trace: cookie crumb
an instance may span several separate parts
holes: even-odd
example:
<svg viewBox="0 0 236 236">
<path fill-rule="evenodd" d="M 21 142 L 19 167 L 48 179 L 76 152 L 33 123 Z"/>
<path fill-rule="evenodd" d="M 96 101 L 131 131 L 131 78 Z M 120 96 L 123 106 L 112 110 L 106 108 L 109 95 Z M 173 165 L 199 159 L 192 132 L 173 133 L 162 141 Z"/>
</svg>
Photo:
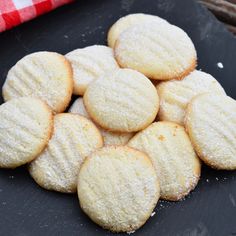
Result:
<svg viewBox="0 0 236 236">
<path fill-rule="evenodd" d="M 130 234 L 128 235 L 135 233 L 135 230 L 127 232 L 127 234 Z"/>
<path fill-rule="evenodd" d="M 209 182 L 209 179 L 206 179 L 206 182 Z"/>
<path fill-rule="evenodd" d="M 223 62 L 218 62 L 217 65 L 218 68 L 223 69 L 224 67 L 222 63 Z"/>
</svg>

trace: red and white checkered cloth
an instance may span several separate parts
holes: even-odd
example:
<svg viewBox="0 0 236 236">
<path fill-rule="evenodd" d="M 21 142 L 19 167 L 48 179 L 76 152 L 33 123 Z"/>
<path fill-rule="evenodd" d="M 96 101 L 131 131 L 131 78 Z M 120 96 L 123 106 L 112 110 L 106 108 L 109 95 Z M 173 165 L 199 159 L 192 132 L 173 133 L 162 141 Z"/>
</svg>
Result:
<svg viewBox="0 0 236 236">
<path fill-rule="evenodd" d="M 34 18 L 42 14 L 50 11 L 64 4 L 66 4 L 71 2 L 74 0 L 0 0 L 0 32 L 4 31 L 22 23 Z"/>
</svg>

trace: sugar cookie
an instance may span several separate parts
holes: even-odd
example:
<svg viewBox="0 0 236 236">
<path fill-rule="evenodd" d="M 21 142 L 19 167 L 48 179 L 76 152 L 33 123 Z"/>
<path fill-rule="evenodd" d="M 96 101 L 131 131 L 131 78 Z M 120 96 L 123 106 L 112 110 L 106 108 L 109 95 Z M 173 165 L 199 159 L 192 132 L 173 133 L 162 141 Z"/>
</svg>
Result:
<svg viewBox="0 0 236 236">
<path fill-rule="evenodd" d="M 30 96 L 37 97 L 47 102 L 48 105 L 56 112 L 61 112 L 65 110 L 69 103 L 71 98 L 73 86 L 72 69 L 70 64 L 65 57 L 57 53 L 43 51 L 45 52 L 38 52 L 30 54 L 24 57 L 19 61 L 9 70 L 5 83 L 3 87 L 3 95 L 5 102 L 13 98 L 16 98 L 24 96 Z"/>
<path fill-rule="evenodd" d="M 184 31 L 176 26 L 169 24 L 158 24 L 154 22 L 150 22 L 149 24 L 136 25 L 129 28 L 120 35 L 117 40 L 115 46 L 115 56 L 120 66 L 134 69 L 142 73 L 151 79 L 162 80 L 181 79 L 195 69 L 196 63 L 196 52 L 192 41 Z"/>
<path fill-rule="evenodd" d="M 160 181 L 161 195 L 161 199 L 176 201 L 187 195 L 197 184 L 200 176 L 201 168 L 200 162 L 194 151 L 189 138 L 183 127 L 171 122 L 166 122 L 156 122 L 137 134 L 129 141 L 128 146 L 135 148 L 148 154 L 152 161 L 156 169 L 157 175 Z"/>
<path fill-rule="evenodd" d="M 155 118 L 159 108 L 159 98 L 155 88 L 148 78 L 136 71 L 129 69 L 119 69 L 111 73 L 106 74 L 103 78 L 98 79 L 91 84 L 86 91 L 84 97 L 84 104 L 88 113 L 93 120 L 102 127 L 111 131 L 124 132 L 132 132 L 140 130 L 148 126 Z"/>
<path fill-rule="evenodd" d="M 155 170 L 150 160 L 147 155 L 137 150 L 124 146 L 111 146 L 109 147 L 105 147 L 95 152 L 85 160 L 79 172 L 78 181 L 78 195 L 81 207 L 86 214 L 95 222 L 104 228 L 116 232 L 129 232 L 137 229 L 143 225 L 150 216 L 159 198 L 159 185 Z"/>
<path fill-rule="evenodd" d="M 118 20 L 113 24 L 109 30 L 107 40 L 109 47 L 110 47 L 114 48 L 115 44 L 116 41 L 120 34 L 131 26 L 139 24 L 138 25 L 145 23 L 153 22 L 153 21 L 157 23 L 168 23 L 167 21 L 157 16 L 146 14 L 140 13 L 136 13 L 134 14 L 130 14 L 123 17 Z"/>
<path fill-rule="evenodd" d="M 100 45 L 96 45 L 92 46 L 89 46 L 82 49 L 77 49 L 73 51 L 66 54 L 66 58 L 71 62 L 73 69 L 74 88 L 73 93 L 77 95 L 83 95 L 89 83 L 101 76 L 105 73 L 111 70 L 111 71 L 119 68 L 119 67 L 114 57 L 112 49 L 108 47 Z"/>
<path fill-rule="evenodd" d="M 20 97 L 22 98 L 13 99 L 5 103 L 0 106 L 0 167 L 5 168 L 14 168 L 27 163 L 31 161 L 38 156 L 45 147 L 50 139 L 53 128 L 53 117 L 52 112 L 48 105 L 39 99 L 26 97 Z"/>
<path fill-rule="evenodd" d="M 209 74 L 204 72 L 195 70 L 190 74 L 182 80 L 178 81 L 178 80 L 165 81 L 158 84 L 157 89 L 160 99 L 160 108 L 158 114 L 158 119 L 163 120 L 170 121 L 178 123 L 182 125 L 184 124 L 185 108 L 186 110 L 187 105 L 193 97 L 199 94 L 206 92 L 213 92 L 217 94 L 225 94 L 224 90 L 217 80 Z"/>
<path fill-rule="evenodd" d="M 204 162 L 212 167 L 217 169 L 232 170 L 236 169 L 236 101 L 228 96 L 207 93 L 196 96 L 187 107 L 185 122 L 186 127 L 193 145 L 198 155 Z"/>
<path fill-rule="evenodd" d="M 103 137 L 104 143 L 105 146 L 110 145 L 123 145 L 127 144 L 127 143 L 133 135 L 133 133 L 122 133 L 112 132 L 105 130 L 97 125 L 96 125 L 100 131 Z M 83 99 L 84 98 L 78 98 L 72 105 L 69 110 L 69 112 L 76 114 L 81 115 L 89 119 L 91 119 L 90 118 L 84 106 Z"/>
<path fill-rule="evenodd" d="M 54 132 L 52 138 L 51 138 L 47 147 L 29 166 L 29 172 L 36 182 L 42 187 L 46 189 L 69 193 L 76 192 L 77 176 L 79 168 L 85 157 L 98 148 L 103 146 L 102 138 L 100 133 L 93 123 L 84 117 L 73 114 L 63 113 L 55 116 L 54 127 Z"/>
</svg>

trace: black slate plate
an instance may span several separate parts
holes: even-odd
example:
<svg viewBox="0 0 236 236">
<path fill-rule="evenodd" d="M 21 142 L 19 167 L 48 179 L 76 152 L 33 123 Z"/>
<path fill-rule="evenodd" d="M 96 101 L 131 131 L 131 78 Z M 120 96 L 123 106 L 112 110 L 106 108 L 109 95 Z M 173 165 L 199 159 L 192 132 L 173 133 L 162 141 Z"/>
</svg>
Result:
<svg viewBox="0 0 236 236">
<path fill-rule="evenodd" d="M 210 73 L 218 79 L 230 96 L 236 99 L 236 40 L 209 12 L 195 2 L 188 0 L 126 0 L 118 1 L 114 0 L 94 1 L 90 0 L 82 1 L 82 0 L 53 12 L 5 33 L 0 34 L 0 86 L 2 86 L 7 72 L 20 58 L 29 53 L 41 50 L 48 50 L 66 53 L 74 49 L 94 44 L 105 44 L 107 31 L 110 25 L 118 18 L 129 13 L 140 12 L 156 14 L 181 27 L 189 34 L 195 44 L 198 54 L 198 68 Z M 76 195 L 68 195 L 45 191 L 36 185 L 27 172 L 26 168 L 22 167 L 15 170 L 0 170 L 0 235 L 6 236 L 49 235 L 112 235 L 107 231 L 102 229 L 90 221 L 80 210 Z M 156 210 L 156 215 L 149 220 L 135 235 L 181 236 L 221 236 L 236 235 L 236 172 L 215 171 L 204 166 L 201 179 L 195 191 L 183 201 L 177 203 L 159 202 Z M 222 62 L 224 66 L 223 70 L 217 67 L 217 62 Z"/>
</svg>

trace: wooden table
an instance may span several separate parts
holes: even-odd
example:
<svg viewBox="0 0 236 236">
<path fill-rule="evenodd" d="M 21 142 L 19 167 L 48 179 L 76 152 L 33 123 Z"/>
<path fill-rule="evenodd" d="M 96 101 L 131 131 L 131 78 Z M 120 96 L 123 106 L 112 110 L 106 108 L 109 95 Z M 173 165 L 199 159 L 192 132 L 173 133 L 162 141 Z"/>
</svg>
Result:
<svg viewBox="0 0 236 236">
<path fill-rule="evenodd" d="M 200 4 L 201 3 L 209 9 L 218 19 L 224 23 L 229 30 L 230 31 L 235 35 L 236 35 L 236 0 L 199 0 Z"/>
</svg>

